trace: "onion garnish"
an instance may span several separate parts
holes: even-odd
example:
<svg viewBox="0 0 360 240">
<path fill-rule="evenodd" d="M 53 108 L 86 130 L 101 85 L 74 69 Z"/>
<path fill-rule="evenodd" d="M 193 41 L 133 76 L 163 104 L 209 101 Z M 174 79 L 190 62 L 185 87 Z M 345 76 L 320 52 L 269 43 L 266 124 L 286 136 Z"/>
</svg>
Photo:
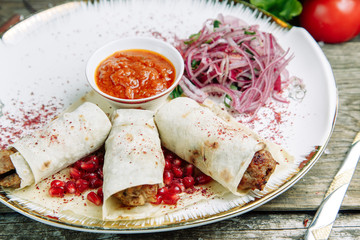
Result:
<svg viewBox="0 0 360 240">
<path fill-rule="evenodd" d="M 285 67 L 293 57 L 292 55 L 288 57 L 290 50 L 284 51 L 271 33 L 260 31 L 258 25 L 249 25 L 236 17 L 218 15 L 217 19 L 208 19 L 203 25 L 202 29 L 197 33 L 192 35 L 187 39 L 177 41 L 177 47 L 184 59 L 185 65 L 185 72 L 180 84 L 182 91 L 189 97 L 199 102 L 203 102 L 209 94 L 222 95 L 227 106 L 241 113 L 253 113 L 268 102 L 270 98 L 282 102 L 288 102 L 281 95 L 284 86 L 289 84 L 289 75 Z"/>
</svg>

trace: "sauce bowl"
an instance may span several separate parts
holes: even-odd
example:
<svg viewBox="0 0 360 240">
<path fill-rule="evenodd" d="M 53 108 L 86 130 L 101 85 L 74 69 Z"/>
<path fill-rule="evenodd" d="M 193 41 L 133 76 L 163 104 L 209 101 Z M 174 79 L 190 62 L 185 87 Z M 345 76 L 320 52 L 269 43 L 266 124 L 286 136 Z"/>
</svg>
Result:
<svg viewBox="0 0 360 240">
<path fill-rule="evenodd" d="M 177 49 L 168 43 L 157 39 L 136 37 L 134 38 L 125 38 L 113 41 L 101 47 L 94 52 L 89 59 L 86 66 L 86 77 L 92 89 L 108 101 L 112 105 L 116 108 L 137 108 L 154 110 L 163 103 L 165 102 L 169 95 L 179 83 L 184 71 L 184 64 L 182 56 L 177 50 Z M 130 49 L 149 50 L 157 53 L 168 59 L 173 65 L 175 69 L 175 78 L 173 83 L 169 88 L 162 92 L 146 98 L 132 99 L 117 98 L 101 91 L 96 83 L 95 75 L 97 68 L 102 61 L 116 52 Z"/>
</svg>

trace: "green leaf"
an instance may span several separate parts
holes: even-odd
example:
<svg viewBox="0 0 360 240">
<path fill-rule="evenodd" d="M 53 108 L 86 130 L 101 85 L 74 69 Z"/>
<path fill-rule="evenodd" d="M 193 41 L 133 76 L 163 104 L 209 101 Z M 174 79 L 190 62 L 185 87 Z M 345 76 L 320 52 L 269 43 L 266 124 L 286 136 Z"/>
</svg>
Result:
<svg viewBox="0 0 360 240">
<path fill-rule="evenodd" d="M 257 33 L 254 31 L 249 31 L 245 30 L 244 33 L 244 34 L 249 35 L 254 35 Z"/>
<path fill-rule="evenodd" d="M 176 86 L 174 90 L 170 93 L 170 98 L 173 99 L 181 96 L 183 92 L 183 91 L 179 85 L 177 86 Z"/>
<path fill-rule="evenodd" d="M 236 85 L 232 84 L 230 85 L 230 89 L 234 90 L 238 90 L 238 87 Z"/>
<path fill-rule="evenodd" d="M 226 94 L 224 99 L 224 103 L 226 107 L 231 108 L 230 102 L 231 104 L 232 98 L 228 95 Z M 230 89 L 237 90 L 238 90 L 238 87 L 236 85 L 232 84 L 230 85 Z"/>
<path fill-rule="evenodd" d="M 232 100 L 230 96 L 229 95 L 225 95 L 224 102 L 224 103 L 227 108 L 231 108 L 231 105 L 230 104 Z"/>
<path fill-rule="evenodd" d="M 201 61 L 199 60 L 192 60 L 191 65 L 192 69 L 195 69 L 200 65 Z"/>
<path fill-rule="evenodd" d="M 216 28 L 220 28 L 218 27 L 222 24 L 219 20 L 215 20 L 213 23 L 214 29 Z"/>
<path fill-rule="evenodd" d="M 185 44 L 192 44 L 194 42 L 199 39 L 201 33 L 199 31 L 198 33 L 190 35 L 189 37 L 189 41 L 184 41 Z"/>
<path fill-rule="evenodd" d="M 250 0 L 250 3 L 274 15 L 282 20 L 287 21 L 291 20 L 294 17 L 299 16 L 302 11 L 302 4 L 297 0 Z"/>
<path fill-rule="evenodd" d="M 254 53 L 247 48 L 246 47 L 245 52 L 246 52 L 251 55 L 254 56 Z"/>
</svg>

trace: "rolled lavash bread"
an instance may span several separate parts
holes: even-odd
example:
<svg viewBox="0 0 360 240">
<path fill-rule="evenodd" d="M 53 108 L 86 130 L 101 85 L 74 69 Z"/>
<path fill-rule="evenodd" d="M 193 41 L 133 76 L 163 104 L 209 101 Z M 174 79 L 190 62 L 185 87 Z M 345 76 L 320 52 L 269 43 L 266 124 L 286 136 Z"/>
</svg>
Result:
<svg viewBox="0 0 360 240">
<path fill-rule="evenodd" d="M 56 173 L 80 159 L 99 149 L 103 144 L 111 129 L 111 122 L 105 113 L 96 105 L 89 102 L 85 102 L 72 112 L 65 113 L 52 121 L 44 128 L 29 135 L 22 138 L 11 146 L 18 151 L 10 156 L 12 162 L 21 180 L 20 188 L 39 182 L 43 179 L 48 177 Z"/>
<path fill-rule="evenodd" d="M 163 174 L 165 162 L 157 129 L 154 123 L 152 111 L 135 109 L 118 109 L 114 114 L 112 122 L 113 126 L 105 145 L 105 154 L 103 172 L 104 177 L 103 188 L 104 201 L 103 208 L 103 220 L 114 220 L 122 218 L 122 204 L 115 194 L 137 186 L 149 186 L 163 183 Z"/>
<path fill-rule="evenodd" d="M 155 114 L 155 122 L 158 128 L 161 140 L 163 146 L 176 154 L 181 158 L 193 164 L 204 173 L 210 176 L 237 196 L 246 193 L 242 190 L 238 190 L 238 186 L 245 172 L 257 151 L 265 149 L 266 145 L 256 134 L 252 134 L 247 128 L 236 127 L 230 124 L 219 117 L 209 109 L 200 105 L 192 99 L 184 97 L 179 97 L 163 105 Z"/>
</svg>

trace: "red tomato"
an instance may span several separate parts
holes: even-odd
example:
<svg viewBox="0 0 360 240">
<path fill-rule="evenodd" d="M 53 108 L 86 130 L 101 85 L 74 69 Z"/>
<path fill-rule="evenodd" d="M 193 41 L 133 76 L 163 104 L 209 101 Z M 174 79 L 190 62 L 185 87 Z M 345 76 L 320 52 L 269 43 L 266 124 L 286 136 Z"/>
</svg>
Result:
<svg viewBox="0 0 360 240">
<path fill-rule="evenodd" d="M 338 43 L 347 41 L 357 36 L 360 32 L 360 0 L 308 0 L 303 3 L 303 10 L 300 16 L 300 24 L 318 41 L 323 41 L 327 43 Z"/>
</svg>

